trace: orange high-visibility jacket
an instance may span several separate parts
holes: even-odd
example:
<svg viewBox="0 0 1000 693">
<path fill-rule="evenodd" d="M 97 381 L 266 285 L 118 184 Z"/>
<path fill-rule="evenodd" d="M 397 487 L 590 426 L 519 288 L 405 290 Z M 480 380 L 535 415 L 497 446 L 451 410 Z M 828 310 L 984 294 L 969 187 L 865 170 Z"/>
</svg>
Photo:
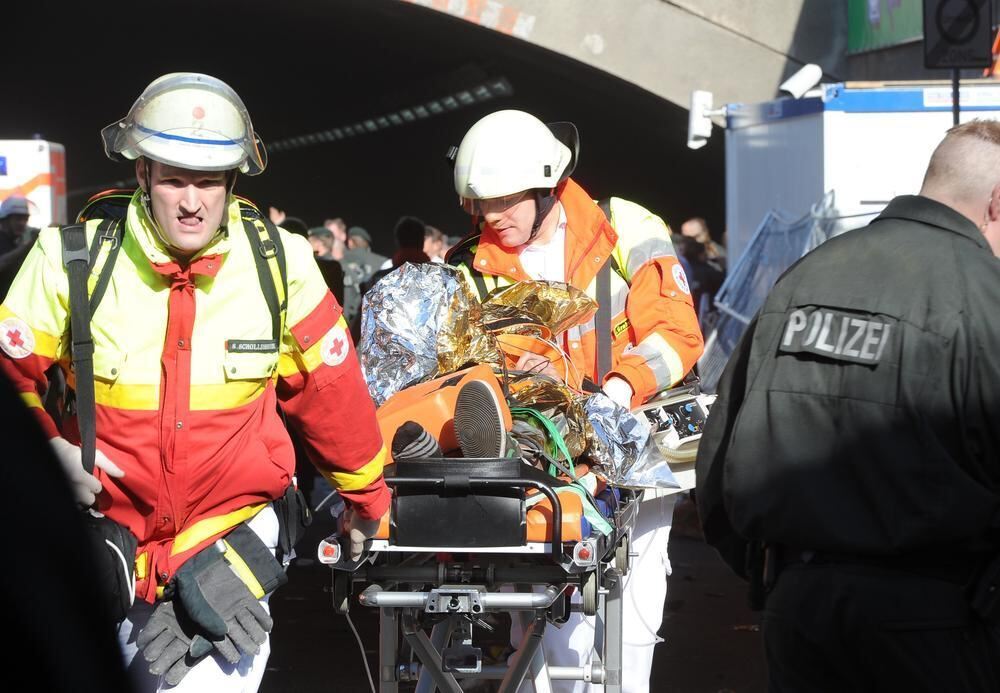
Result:
<svg viewBox="0 0 1000 693">
<path fill-rule="evenodd" d="M 617 376 L 627 381 L 634 391 L 633 408 L 680 381 L 701 356 L 704 345 L 686 278 L 673 249 L 666 225 L 660 218 L 637 204 L 618 198 L 610 199 L 612 221 L 576 182 L 570 178 L 557 188 L 557 197 L 566 214 L 565 281 L 596 298 L 596 276 L 599 269 L 613 257 L 624 278 L 614 271 L 611 275 L 611 324 L 601 327 L 612 331 L 613 367 L 606 377 Z M 495 231 L 484 223 L 481 234 L 456 246 L 447 261 L 463 269 L 481 300 L 495 288 L 531 278 L 524 273 L 517 251 L 500 245 Z M 597 368 L 595 318 L 558 336 L 562 347 L 581 374 L 595 380 Z"/>
<path fill-rule="evenodd" d="M 325 285 L 306 240 L 281 230 L 287 277 L 287 309 L 279 346 L 274 344 L 274 327 L 252 253 L 258 252 L 246 235 L 238 202 L 231 198 L 224 230 L 184 268 L 168 254 L 137 194 L 129 205 L 122 245 L 105 294 L 92 319 L 96 400 L 97 447 L 126 473 L 120 480 L 96 471 L 104 487 L 96 508 L 131 530 L 139 539 L 137 594 L 150 601 L 186 559 L 281 495 L 290 484 L 295 465 L 293 447 L 276 408 L 278 401 L 289 421 L 299 429 L 311 460 L 363 517 L 379 518 L 388 507 L 389 494 L 381 474 L 386 451 L 376 424 L 375 413 L 341 309 Z M 68 342 L 68 278 L 62 262 L 59 230 L 43 229 L 0 308 L 0 370 L 12 380 L 50 438 L 60 433 L 41 405 L 47 367 L 57 362 L 74 385 Z M 74 443 L 80 442 L 75 419 L 69 419 L 62 434 Z M 99 219 L 87 223 L 87 237 L 93 239 Z"/>
</svg>

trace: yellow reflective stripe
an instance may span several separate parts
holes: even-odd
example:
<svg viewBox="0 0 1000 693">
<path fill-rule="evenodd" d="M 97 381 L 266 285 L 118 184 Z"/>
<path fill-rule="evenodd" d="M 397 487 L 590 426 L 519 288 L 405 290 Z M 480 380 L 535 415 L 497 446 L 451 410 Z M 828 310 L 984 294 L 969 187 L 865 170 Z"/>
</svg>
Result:
<svg viewBox="0 0 1000 693">
<path fill-rule="evenodd" d="M 36 393 L 30 392 L 23 392 L 19 393 L 21 400 L 29 407 L 44 408 L 40 398 Z"/>
<path fill-rule="evenodd" d="M 223 540 L 226 549 L 223 555 L 237 575 L 246 585 L 254 596 L 258 599 L 262 598 L 265 594 L 264 590 L 254 574 L 247 564 L 231 545 L 227 541 Z"/>
<path fill-rule="evenodd" d="M 194 411 L 207 411 L 231 409 L 250 404 L 264 393 L 269 379 L 237 381 L 220 384 L 192 385 L 190 392 L 190 409 Z M 159 392 L 158 385 L 149 385 L 114 383 L 95 380 L 95 400 L 98 405 L 121 409 L 139 411 L 157 410 L 159 406 Z M 69 386 L 75 389 L 75 378 L 69 377 Z"/>
<path fill-rule="evenodd" d="M 105 382 L 95 379 L 95 400 L 97 404 L 109 407 L 132 410 L 155 410 L 159 408 L 159 393 L 157 385 L 137 385 Z M 68 384 L 75 389 L 75 378 Z"/>
<path fill-rule="evenodd" d="M 277 373 L 279 377 L 288 377 L 296 374 L 300 372 L 298 364 L 293 356 L 287 353 L 282 353 L 279 358 Z"/>
<path fill-rule="evenodd" d="M 46 358 L 55 359 L 58 350 L 59 342 L 59 338 L 29 326 L 35 339 L 35 345 L 33 351 L 35 355 L 41 356 Z M 27 324 L 28 322 L 12 311 L 5 305 L 0 305 L 0 321 L 10 318 L 15 318 L 21 320 Z"/>
<path fill-rule="evenodd" d="M 176 555 L 187 551 L 213 536 L 221 533 L 253 517 L 265 507 L 268 503 L 262 503 L 243 508 L 221 516 L 207 518 L 196 523 L 192 526 L 178 534 L 174 541 L 171 555 Z"/>
<path fill-rule="evenodd" d="M 254 401 L 264 393 L 269 379 L 236 381 L 223 384 L 193 385 L 190 392 L 190 410 L 195 411 L 206 411 L 232 409 L 249 404 Z"/>
<path fill-rule="evenodd" d="M 147 577 L 148 569 L 148 554 L 144 552 L 136 556 L 135 565 L 135 570 L 136 580 L 142 580 Z"/>
<path fill-rule="evenodd" d="M 387 452 L 384 445 L 372 460 L 355 471 L 340 471 L 320 470 L 334 488 L 345 491 L 354 491 L 361 490 L 367 487 L 382 474 Z"/>
</svg>

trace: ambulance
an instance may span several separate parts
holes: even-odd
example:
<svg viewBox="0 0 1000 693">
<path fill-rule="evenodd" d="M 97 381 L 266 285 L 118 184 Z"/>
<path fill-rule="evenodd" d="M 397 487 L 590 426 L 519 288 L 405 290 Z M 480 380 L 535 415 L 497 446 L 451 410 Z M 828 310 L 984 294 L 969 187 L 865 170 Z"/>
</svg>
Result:
<svg viewBox="0 0 1000 693">
<path fill-rule="evenodd" d="M 63 145 L 39 139 L 24 140 L 0 140 L 0 201 L 14 195 L 27 197 L 30 215 L 28 225 L 35 228 L 43 228 L 50 225 L 67 223 L 67 210 L 65 152 Z"/>
</svg>

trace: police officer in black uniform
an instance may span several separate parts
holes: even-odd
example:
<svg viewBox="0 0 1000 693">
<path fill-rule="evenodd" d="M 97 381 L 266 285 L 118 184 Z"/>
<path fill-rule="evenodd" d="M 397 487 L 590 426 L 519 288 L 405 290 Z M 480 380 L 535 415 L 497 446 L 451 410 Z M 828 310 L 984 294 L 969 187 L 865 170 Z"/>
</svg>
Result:
<svg viewBox="0 0 1000 693">
<path fill-rule="evenodd" d="M 896 197 L 871 225 L 830 240 L 796 264 L 780 279 L 729 361 L 698 453 L 697 500 L 706 540 L 765 598 L 763 628 L 772 691 L 1000 691 L 1000 270 L 1000 122 L 976 121 L 952 128 L 934 151 L 919 195 Z"/>
</svg>

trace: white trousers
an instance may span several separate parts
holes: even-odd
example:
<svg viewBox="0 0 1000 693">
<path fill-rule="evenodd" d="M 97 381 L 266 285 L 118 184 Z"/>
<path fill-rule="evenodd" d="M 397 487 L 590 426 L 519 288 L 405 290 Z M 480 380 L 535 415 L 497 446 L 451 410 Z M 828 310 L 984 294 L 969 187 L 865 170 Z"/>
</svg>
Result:
<svg viewBox="0 0 1000 693">
<path fill-rule="evenodd" d="M 161 676 L 151 675 L 148 671 L 148 664 L 138 651 L 135 640 L 153 612 L 153 605 L 138 599 L 119 628 L 119 640 L 125 660 L 125 665 L 134 688 L 139 693 L 148 693 L 165 690 L 175 693 L 255 693 L 259 688 L 270 652 L 270 637 L 261 646 L 258 655 L 246 655 L 237 664 L 231 664 L 214 651 L 191 669 L 180 683 L 174 687 L 168 685 Z M 279 534 L 277 517 L 270 504 L 249 522 L 249 526 L 274 553 Z M 260 600 L 265 609 L 269 611 L 268 596 Z"/>
<path fill-rule="evenodd" d="M 668 555 L 668 543 L 676 494 L 641 502 L 631 539 L 631 551 L 639 555 L 632 558 L 631 568 L 623 583 L 623 640 L 622 693 L 648 693 L 654 649 L 662 640 L 657 634 L 661 625 L 667 589 L 667 577 L 672 573 Z M 552 666 L 582 666 L 592 660 L 595 632 L 595 619 L 575 611 L 561 628 L 547 624 L 542 641 L 546 663 Z M 602 685 L 568 681 L 553 681 L 552 691 L 560 693 L 587 693 L 604 690 Z M 516 613 L 513 619 L 512 642 L 516 647 L 523 635 Z M 531 691 L 533 687 L 529 681 L 530 672 L 520 690 Z M 573 595 L 574 604 L 581 601 L 578 592 Z"/>
</svg>

